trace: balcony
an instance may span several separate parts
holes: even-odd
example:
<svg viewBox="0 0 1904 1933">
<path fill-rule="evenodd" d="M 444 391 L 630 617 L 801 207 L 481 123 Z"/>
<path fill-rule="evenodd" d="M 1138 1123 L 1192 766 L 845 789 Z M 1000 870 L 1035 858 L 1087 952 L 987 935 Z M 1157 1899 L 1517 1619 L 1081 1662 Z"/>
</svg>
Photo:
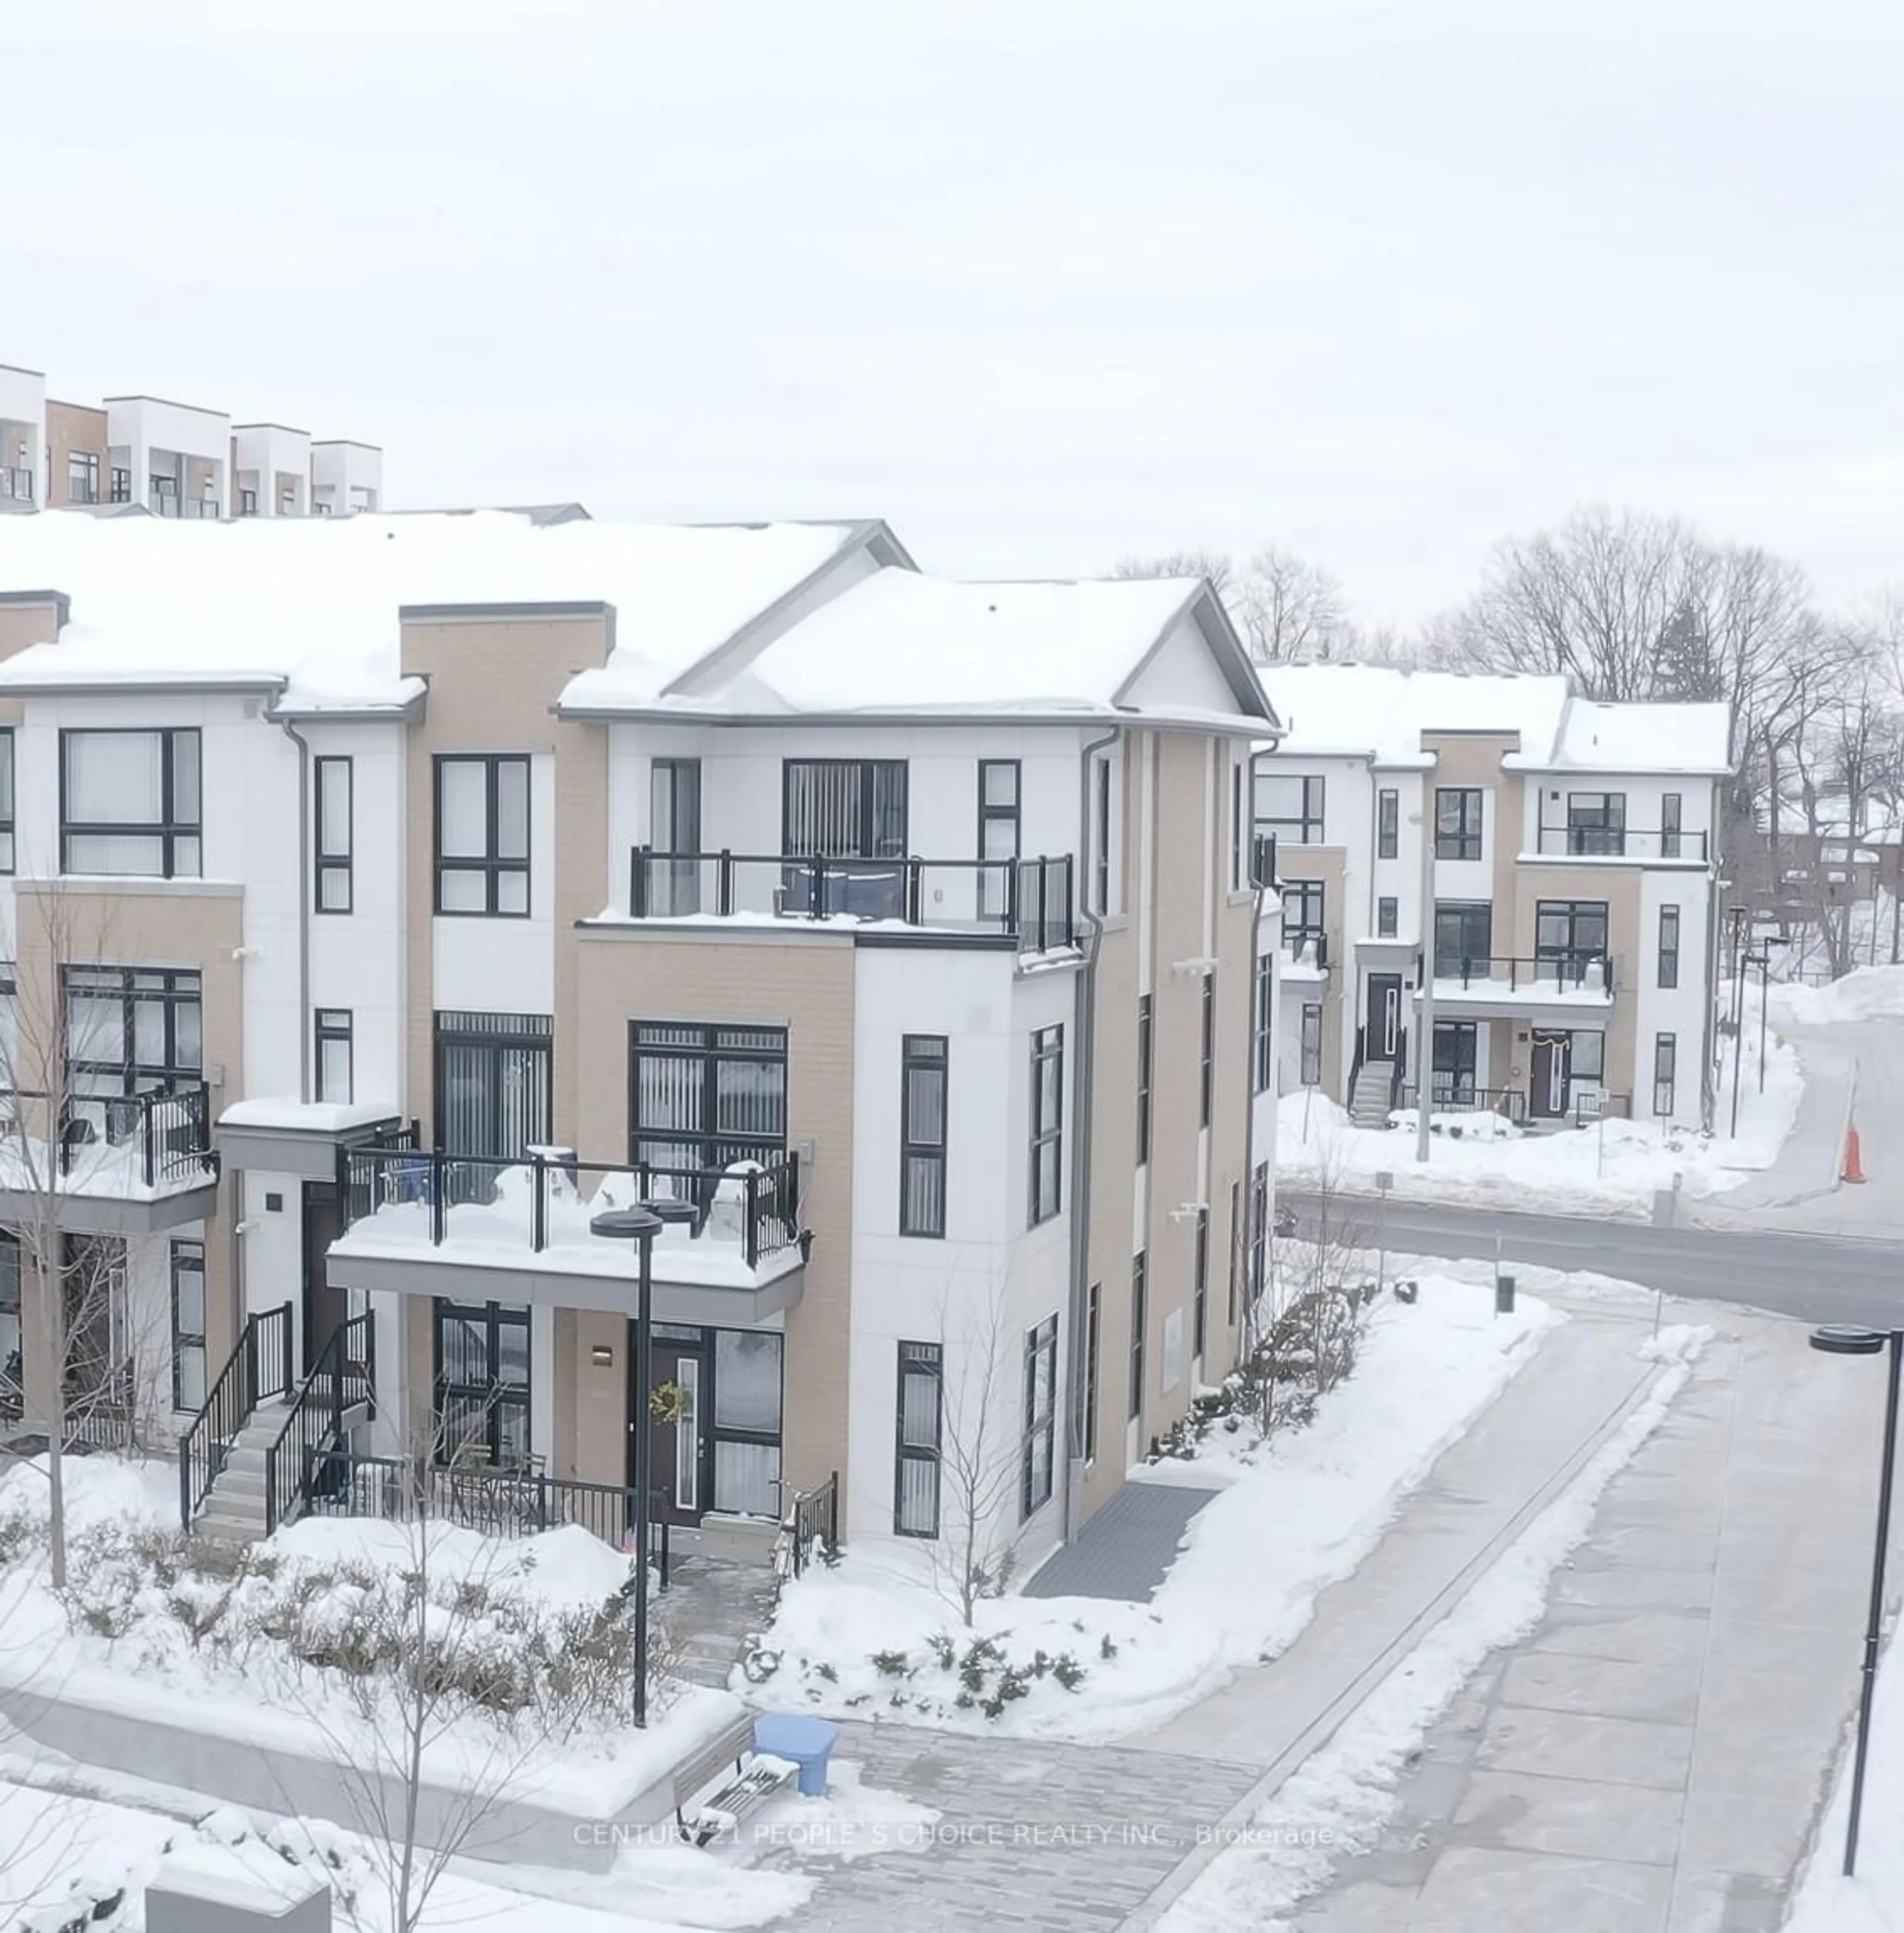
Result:
<svg viewBox="0 0 1904 1933">
<path fill-rule="evenodd" d="M 669 854 L 641 846 L 631 855 L 629 912 L 633 920 L 822 922 L 921 937 L 955 935 L 1035 954 L 1076 945 L 1073 861 L 1070 855 L 1017 860 L 801 858 L 722 852 Z"/>
<path fill-rule="evenodd" d="M 749 1327 L 798 1300 L 811 1237 L 803 1227 L 801 1163 L 791 1153 L 771 1165 L 740 1161 L 720 1170 L 579 1162 L 560 1150 L 534 1150 L 509 1161 L 386 1144 L 340 1150 L 338 1174 L 345 1228 L 326 1258 L 332 1286 L 634 1314 L 639 1259 L 634 1244 L 594 1237 L 590 1223 L 600 1213 L 662 1197 L 694 1203 L 694 1220 L 665 1225 L 653 1246 L 653 1313 L 657 1320 L 730 1327 Z"/>
<path fill-rule="evenodd" d="M 1436 1006 L 1476 1017 L 1528 1015 L 1554 1012 L 1605 1012 L 1612 1005 L 1615 984 L 1613 959 L 1607 954 L 1573 952 L 1536 956 L 1435 960 L 1433 996 Z"/>
<path fill-rule="evenodd" d="M 51 1132 L 55 1102 L 43 1094 L 20 1090 L 0 1095 L 0 1222 L 36 1221 L 49 1214 L 68 1232 L 132 1235 L 155 1233 L 200 1219 L 212 1210 L 217 1189 L 219 1162 L 211 1143 L 209 1090 L 199 1084 L 179 1090 L 119 1096 L 65 1096 L 59 1104 L 62 1116 L 56 1134 Z"/>
<path fill-rule="evenodd" d="M 1704 865 L 1708 858 L 1708 835 L 1705 831 L 1593 825 L 1538 825 L 1534 856 L 1587 860 L 1605 859 Z"/>
</svg>

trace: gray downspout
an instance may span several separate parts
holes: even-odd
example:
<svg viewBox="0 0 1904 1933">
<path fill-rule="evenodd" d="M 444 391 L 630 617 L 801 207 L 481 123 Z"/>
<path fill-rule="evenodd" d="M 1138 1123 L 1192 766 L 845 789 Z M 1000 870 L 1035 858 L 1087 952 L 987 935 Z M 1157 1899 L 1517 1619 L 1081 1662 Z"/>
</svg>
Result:
<svg viewBox="0 0 1904 1933">
<path fill-rule="evenodd" d="M 1256 1147 L 1255 1119 L 1257 1096 L 1254 1078 L 1254 1004 L 1260 959 L 1260 930 L 1265 894 L 1272 883 L 1255 878 L 1254 819 L 1257 755 L 1253 751 L 1249 764 L 1251 816 L 1244 849 L 1250 856 L 1250 873 L 1254 888 L 1249 987 L 1252 1024 L 1251 1046 L 1245 1078 L 1246 1095 L 1245 1167 L 1241 1195 L 1244 1222 L 1242 1256 L 1246 1261 L 1250 1251 L 1247 1228 L 1252 1203 Z M 1251 1294 L 1252 1285 L 1246 1278 L 1242 1283 L 1239 1340 L 1239 1360 L 1246 1357 L 1259 1333 L 1260 1312 Z M 1272 1036 L 1270 1042 L 1272 1095 L 1276 1095 L 1277 1042 Z M 1230 1268 L 1237 1268 L 1238 1228 L 1230 1229 Z M 1267 1230 L 1264 1234 L 1266 1277 L 1272 1273 Z M 1264 1212 L 1274 1225 L 1273 1200 L 1266 1201 Z"/>
<path fill-rule="evenodd" d="M 1068 1544 L 1072 1538 L 1084 1463 L 1083 1402 L 1086 1381 L 1095 1072 L 1095 1035 L 1096 972 L 1104 925 L 1103 915 L 1092 911 L 1080 876 L 1077 897 L 1081 923 L 1086 930 L 1083 960 L 1075 983 L 1074 1029 L 1077 1045 L 1074 1104 L 1076 1126 L 1072 1136 L 1068 1424 L 1069 1448 L 1061 1537 Z M 1086 743 L 1080 752 L 1080 831 L 1087 832 L 1092 824 L 1091 773 L 1094 756 L 1119 744 L 1125 729 L 1119 724 L 1101 738 Z M 1086 839 L 1080 837 L 1080 858 L 1086 857 Z"/>
</svg>

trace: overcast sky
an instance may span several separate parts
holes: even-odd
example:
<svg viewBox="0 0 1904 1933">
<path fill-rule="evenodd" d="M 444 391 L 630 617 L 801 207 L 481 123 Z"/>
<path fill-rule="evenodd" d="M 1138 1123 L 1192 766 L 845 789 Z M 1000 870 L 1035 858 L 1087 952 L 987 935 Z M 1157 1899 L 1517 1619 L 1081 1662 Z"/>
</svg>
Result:
<svg viewBox="0 0 1904 1933">
<path fill-rule="evenodd" d="M 966 574 L 1083 573 L 1134 549 L 1281 542 L 1332 570 L 1365 618 L 1407 624 L 1461 597 L 1494 537 L 1551 522 L 1583 500 L 1683 512 L 1709 530 L 1794 554 L 1842 601 L 1904 579 L 1904 8 L 1892 0 L 890 0 L 885 5 L 629 0 L 4 0 L 7 111 L 1 359 L 46 369 L 56 397 L 143 390 L 382 444 L 389 501 L 404 505 L 580 498 L 597 514 L 692 519 L 883 514 L 927 567 Z"/>
</svg>

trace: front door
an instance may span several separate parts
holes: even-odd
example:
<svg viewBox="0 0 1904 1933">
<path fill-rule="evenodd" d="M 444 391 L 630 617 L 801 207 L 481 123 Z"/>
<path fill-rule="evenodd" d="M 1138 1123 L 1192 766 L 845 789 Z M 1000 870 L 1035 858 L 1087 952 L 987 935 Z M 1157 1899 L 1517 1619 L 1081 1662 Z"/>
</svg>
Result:
<svg viewBox="0 0 1904 1933">
<path fill-rule="evenodd" d="M 707 1353 L 698 1342 L 675 1341 L 657 1336 L 652 1343 L 650 1386 L 645 1393 L 631 1388 L 631 1426 L 629 1480 L 631 1488 L 637 1483 L 633 1429 L 645 1426 L 647 1432 L 652 1508 L 655 1520 L 682 1526 L 695 1526 L 711 1505 L 712 1458 L 710 1424 L 710 1374 Z M 632 1384 L 635 1356 L 633 1325 L 630 1325 L 629 1353 Z"/>
<path fill-rule="evenodd" d="M 1528 1111 L 1535 1117 L 1557 1119 L 1566 1114 L 1570 1039 L 1566 1032 L 1536 1033 L 1533 1039 Z"/>
<path fill-rule="evenodd" d="M 305 1182 L 303 1189 L 303 1297 L 304 1371 L 308 1373 L 314 1369 L 326 1346 L 350 1315 L 348 1291 L 329 1284 L 325 1261 L 329 1246 L 342 1231 L 338 1191 L 335 1183 Z"/>
<path fill-rule="evenodd" d="M 1398 1052 L 1401 1027 L 1402 978 L 1399 975 L 1372 974 L 1368 976 L 1365 1017 L 1365 1058 L 1371 1060 L 1392 1061 Z"/>
</svg>

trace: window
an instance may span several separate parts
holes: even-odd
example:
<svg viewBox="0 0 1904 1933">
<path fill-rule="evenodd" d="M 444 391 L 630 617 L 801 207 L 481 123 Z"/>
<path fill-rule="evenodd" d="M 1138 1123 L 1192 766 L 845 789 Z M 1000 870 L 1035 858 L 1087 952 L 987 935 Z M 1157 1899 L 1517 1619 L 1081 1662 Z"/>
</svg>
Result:
<svg viewBox="0 0 1904 1933">
<path fill-rule="evenodd" d="M 68 453 L 69 502 L 77 504 L 96 504 L 99 500 L 101 459 L 97 453 L 72 450 Z"/>
<path fill-rule="evenodd" d="M 1574 792 L 1568 794 L 1567 850 L 1570 855 L 1620 855 L 1624 852 L 1625 795 L 1604 792 Z"/>
<path fill-rule="evenodd" d="M 1569 1037 L 1568 1070 L 1570 1078 L 1575 1081 L 1602 1082 L 1604 1074 L 1604 1033 L 1599 1030 L 1572 1030 Z"/>
<path fill-rule="evenodd" d="M 650 851 L 652 855 L 638 891 L 646 891 L 646 903 L 631 909 L 639 916 L 674 917 L 701 912 L 701 868 L 697 858 L 701 841 L 701 761 L 698 759 L 657 759 L 653 761 L 650 770 Z"/>
<path fill-rule="evenodd" d="M 938 1534 L 943 1378 L 942 1346 L 936 1343 L 901 1341 L 897 1346 L 898 1382 L 896 1412 L 894 1532 L 899 1535 L 935 1539 Z"/>
<path fill-rule="evenodd" d="M 0 1231 L 0 1419 L 17 1420 L 23 1414 L 23 1343 L 20 1243 L 17 1235 Z"/>
<path fill-rule="evenodd" d="M 1305 1003 L 1302 1009 L 1300 1019 L 1299 1051 L 1300 1060 L 1299 1081 L 1302 1086 L 1314 1087 L 1320 1085 L 1323 1036 L 1323 1009 L 1320 1003 Z"/>
<path fill-rule="evenodd" d="M 257 510 L 258 493 L 255 488 L 241 487 L 239 492 L 239 515 L 241 518 L 256 516 Z"/>
<path fill-rule="evenodd" d="M 1132 1420 L 1140 1417 L 1144 1392 L 1145 1349 L 1147 1314 L 1147 1254 L 1140 1249 L 1134 1255 L 1132 1269 L 1129 1370 L 1128 1414 Z"/>
<path fill-rule="evenodd" d="M 1154 1064 L 1154 1010 L 1152 995 L 1143 994 L 1138 1000 L 1137 1054 L 1137 1163 L 1140 1167 L 1150 1159 L 1152 1134 L 1152 1096 Z"/>
<path fill-rule="evenodd" d="M 947 1041 L 945 1036 L 907 1035 L 902 1042 L 901 1173 L 899 1232 L 903 1236 L 943 1237 L 945 1232 Z"/>
<path fill-rule="evenodd" d="M 451 1011 L 434 1015 L 435 1137 L 437 1146 L 450 1153 L 501 1160 L 518 1160 L 529 1146 L 548 1144 L 552 1136 L 552 1021 L 545 1016 Z"/>
<path fill-rule="evenodd" d="M 1680 913 L 1677 906 L 1662 906 L 1659 916 L 1658 986 L 1662 989 L 1677 989 L 1679 982 Z"/>
<path fill-rule="evenodd" d="M 908 768 L 904 760 L 788 759 L 783 762 L 782 853 L 793 858 L 890 859 L 904 856 L 907 849 Z"/>
<path fill-rule="evenodd" d="M 1377 897 L 1376 909 L 1377 937 L 1391 938 L 1396 936 L 1398 926 L 1398 901 L 1396 897 L 1389 896 Z"/>
<path fill-rule="evenodd" d="M 778 1519 L 782 1510 L 780 1487 L 783 1384 L 782 1338 L 772 1332 L 717 1329 L 713 1331 L 713 1508 L 717 1511 Z"/>
<path fill-rule="evenodd" d="M 1323 777 L 1266 771 L 1258 777 L 1256 794 L 1256 822 L 1258 831 L 1273 834 L 1281 843 L 1319 844 L 1323 840 L 1325 783 Z"/>
<path fill-rule="evenodd" d="M 166 730 L 86 730 L 62 732 L 60 741 L 62 809 L 62 870 L 68 874 L 196 877 L 201 870 L 200 733 L 194 728 Z"/>
<path fill-rule="evenodd" d="M 1440 979 L 1464 979 L 1473 974 L 1485 978 L 1491 952 L 1491 903 L 1437 902 L 1434 909 L 1434 977 Z"/>
<path fill-rule="evenodd" d="M 203 1408 L 207 1396 L 204 1247 L 202 1241 L 174 1240 L 170 1244 L 170 1312 L 173 1408 L 176 1411 L 195 1414 Z"/>
<path fill-rule="evenodd" d="M 1206 1130 L 1211 1126 L 1213 1104 L 1216 1009 L 1215 974 L 1205 973 L 1201 984 L 1200 1068 L 1200 1124 Z"/>
<path fill-rule="evenodd" d="M 1270 1210 L 1269 1168 L 1267 1162 L 1258 1164 L 1253 1171 L 1251 1185 L 1248 1279 L 1252 1304 L 1262 1295 L 1266 1280 L 1267 1245 Z"/>
<path fill-rule="evenodd" d="M 149 487 L 154 508 L 159 515 L 175 517 L 179 516 L 178 479 L 173 475 L 155 473 L 149 476 Z"/>
<path fill-rule="evenodd" d="M 1377 859 L 1394 859 L 1398 857 L 1398 790 L 1385 788 L 1377 792 Z"/>
<path fill-rule="evenodd" d="M 1661 856 L 1664 858 L 1677 858 L 1681 855 L 1682 810 L 1682 795 L 1675 792 L 1662 794 L 1661 802 Z"/>
<path fill-rule="evenodd" d="M 1029 1225 L 1035 1226 L 1057 1215 L 1062 1203 L 1062 1026 L 1055 1026 L 1037 1030 L 1032 1036 L 1030 1112 Z"/>
<path fill-rule="evenodd" d="M 462 1305 L 439 1299 L 434 1304 L 437 1401 L 439 1425 L 435 1448 L 437 1461 L 446 1463 L 476 1461 L 499 1466 L 521 1466 L 530 1452 L 530 1333 L 527 1307 L 497 1303 Z"/>
<path fill-rule="evenodd" d="M 1317 962 L 1321 963 L 1326 939 L 1324 922 L 1324 883 L 1318 879 L 1287 882 L 1281 888 L 1283 911 L 1284 946 L 1292 957 L 1299 958 L 1312 943 L 1315 948 Z"/>
<path fill-rule="evenodd" d="M 113 467 L 110 472 L 110 501 L 115 504 L 124 504 L 131 501 L 131 493 L 130 468 Z"/>
<path fill-rule="evenodd" d="M 1088 1463 L 1095 1459 L 1097 1447 L 1100 1378 L 1100 1343 L 1101 1311 L 1101 1284 L 1093 1282 L 1089 1288 L 1087 1300 L 1086 1353 L 1081 1434 L 1085 1460 Z"/>
<path fill-rule="evenodd" d="M 353 1015 L 350 1010 L 319 1009 L 316 1015 L 316 1099 L 321 1103 L 349 1105 L 353 1099 Z"/>
<path fill-rule="evenodd" d="M 1021 1520 L 1027 1520 L 1050 1499 L 1054 1489 L 1056 1398 L 1058 1320 L 1053 1314 L 1028 1332 L 1024 1351 L 1024 1439 L 1021 1488 Z"/>
<path fill-rule="evenodd" d="M 1656 1116 L 1669 1117 L 1674 1113 L 1676 1073 L 1676 1036 L 1663 1032 L 1656 1037 L 1653 1111 Z"/>
<path fill-rule="evenodd" d="M 631 1023 L 631 1158 L 638 1164 L 698 1174 L 719 1172 L 736 1161 L 752 1161 L 772 1166 L 784 1157 L 786 1144 L 787 1032 L 784 1028 L 715 1026 L 638 1021 Z"/>
<path fill-rule="evenodd" d="M 1478 1044 L 1477 1024 L 1468 1021 L 1446 1022 L 1437 1021 L 1433 1030 L 1431 1069 L 1431 1105 L 1471 1105 L 1475 1099 Z"/>
<path fill-rule="evenodd" d="M 67 966 L 63 973 L 70 1120 L 65 1132 L 77 1141 L 123 1142 L 132 1133 L 135 1111 L 127 1105 L 143 1093 L 179 1093 L 200 1086 L 203 1066 L 201 979 L 198 973 L 111 966 Z"/>
<path fill-rule="evenodd" d="M 323 756 L 314 759 L 316 795 L 315 831 L 315 910 L 320 913 L 346 914 L 353 910 L 353 762 L 349 757 Z"/>
<path fill-rule="evenodd" d="M 1268 1092 L 1274 1081 L 1274 1041 L 1272 1027 L 1275 964 L 1273 954 L 1258 957 L 1255 965 L 1252 1045 L 1252 1091 L 1257 1093 Z"/>
<path fill-rule="evenodd" d="M 1483 856 L 1483 792 L 1481 788 L 1437 788 L 1435 793 L 1435 858 L 1453 861 L 1479 861 Z"/>
<path fill-rule="evenodd" d="M 281 486 L 279 494 L 279 506 L 280 515 L 296 515 L 297 505 L 297 491 L 295 483 L 286 482 Z"/>
<path fill-rule="evenodd" d="M 1228 1259 L 1227 1269 L 1228 1321 L 1233 1329 L 1237 1323 L 1240 1267 L 1239 1244 L 1236 1237 L 1243 1227 L 1242 1219 L 1242 1193 L 1240 1181 L 1231 1180 L 1229 1198 L 1230 1225 L 1233 1237 L 1228 1246 Z"/>
<path fill-rule="evenodd" d="M 440 915 L 527 917 L 530 911 L 530 760 L 527 756 L 438 756 L 435 760 L 436 871 L 435 911 Z"/>
<path fill-rule="evenodd" d="M 1195 1226 L 1193 1279 L 1193 1356 L 1200 1358 L 1205 1351 L 1206 1337 L 1208 1279 L 1209 1252 L 1209 1216 L 1207 1207 L 1198 1210 Z"/>
<path fill-rule="evenodd" d="M 978 906 L 981 919 L 1002 920 L 1011 908 L 1011 873 L 1021 852 L 1021 774 L 1020 762 L 1015 759 L 986 759 L 978 762 L 978 857 L 984 863 L 979 873 Z"/>
<path fill-rule="evenodd" d="M 1608 909 L 1605 902 L 1537 902 L 1536 911 L 1536 953 L 1537 962 L 1562 977 L 1577 982 L 1584 978 L 1590 963 L 1605 959 L 1608 933 Z"/>
<path fill-rule="evenodd" d="M 1112 774 L 1109 758 L 1100 755 L 1095 762 L 1093 775 L 1092 879 L 1095 911 L 1102 915 L 1110 911 L 1111 841 L 1112 837 Z"/>
<path fill-rule="evenodd" d="M 14 733 L 11 728 L 0 729 L 0 873 L 11 874 L 16 869 L 15 784 Z"/>
<path fill-rule="evenodd" d="M 1246 779 L 1245 764 L 1237 761 L 1233 753 L 1230 810 L 1231 875 L 1233 890 L 1239 890 L 1253 882 L 1245 877 L 1245 858 L 1246 818 L 1245 807 Z"/>
</svg>

